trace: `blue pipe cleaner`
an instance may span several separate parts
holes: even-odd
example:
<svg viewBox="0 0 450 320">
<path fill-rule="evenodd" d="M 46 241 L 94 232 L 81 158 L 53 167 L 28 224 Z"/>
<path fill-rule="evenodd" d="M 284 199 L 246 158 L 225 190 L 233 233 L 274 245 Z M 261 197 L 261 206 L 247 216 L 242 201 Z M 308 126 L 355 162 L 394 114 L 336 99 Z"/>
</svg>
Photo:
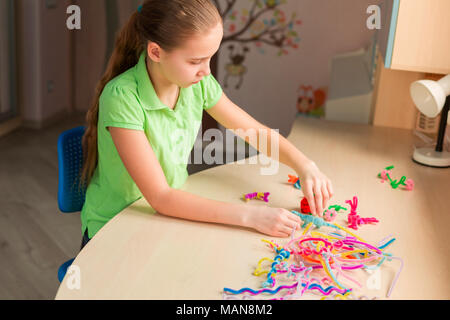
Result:
<svg viewBox="0 0 450 320">
<path fill-rule="evenodd" d="M 310 215 L 303 214 L 298 212 L 294 210 L 290 211 L 301 218 L 301 219 L 304 223 L 301 228 L 305 228 L 309 223 L 312 223 L 318 228 L 325 226 L 330 227 L 337 229 L 340 229 L 334 225 L 324 221 L 322 218 Z"/>
</svg>

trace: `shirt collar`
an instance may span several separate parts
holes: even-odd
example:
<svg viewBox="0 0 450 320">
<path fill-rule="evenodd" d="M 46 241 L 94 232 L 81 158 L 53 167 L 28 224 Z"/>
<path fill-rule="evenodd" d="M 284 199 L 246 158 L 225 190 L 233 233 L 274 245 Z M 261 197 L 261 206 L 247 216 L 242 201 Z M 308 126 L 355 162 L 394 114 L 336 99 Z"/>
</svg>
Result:
<svg viewBox="0 0 450 320">
<path fill-rule="evenodd" d="M 157 110 L 167 108 L 160 100 L 157 95 L 148 74 L 146 63 L 146 52 L 145 50 L 141 53 L 138 64 L 136 66 L 136 75 L 138 94 L 141 101 L 143 107 L 150 110 Z"/>
</svg>

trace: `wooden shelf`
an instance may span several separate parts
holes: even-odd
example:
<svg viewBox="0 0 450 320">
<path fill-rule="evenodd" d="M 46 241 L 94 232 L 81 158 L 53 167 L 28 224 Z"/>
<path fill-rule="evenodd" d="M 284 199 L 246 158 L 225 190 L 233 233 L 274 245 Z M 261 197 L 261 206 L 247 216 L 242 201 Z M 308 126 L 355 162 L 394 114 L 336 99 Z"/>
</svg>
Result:
<svg viewBox="0 0 450 320">
<path fill-rule="evenodd" d="M 450 73 L 450 61 L 449 57 L 450 49 L 450 20 L 447 15 L 450 11 L 450 1 L 446 0 L 433 0 L 429 1 L 417 0 L 385 0 L 383 4 L 385 22 L 381 31 L 380 44 L 381 51 L 384 58 L 384 64 L 388 69 L 441 74 L 446 74 Z"/>
</svg>

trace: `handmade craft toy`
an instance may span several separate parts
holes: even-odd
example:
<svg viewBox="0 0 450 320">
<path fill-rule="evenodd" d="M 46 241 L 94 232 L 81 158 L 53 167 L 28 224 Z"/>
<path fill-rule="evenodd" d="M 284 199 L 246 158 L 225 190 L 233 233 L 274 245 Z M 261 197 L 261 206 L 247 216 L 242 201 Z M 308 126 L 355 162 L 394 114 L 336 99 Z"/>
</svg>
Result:
<svg viewBox="0 0 450 320">
<path fill-rule="evenodd" d="M 299 177 L 291 175 L 288 175 L 289 180 L 287 181 L 290 183 L 294 185 L 294 187 L 300 190 L 301 188 L 300 181 Z"/>
<path fill-rule="evenodd" d="M 329 206 L 329 207 L 324 213 L 324 220 L 328 222 L 330 222 L 334 221 L 337 216 L 337 213 L 341 210 L 347 210 L 346 208 L 339 205 L 332 205 L 334 206 Z"/>
<path fill-rule="evenodd" d="M 300 205 L 300 209 L 301 213 L 306 214 L 311 214 L 311 210 L 308 202 L 306 198 L 303 198 L 301 201 Z"/>
<path fill-rule="evenodd" d="M 352 277 L 355 271 L 360 269 L 373 270 L 380 268 L 383 263 L 395 259 L 400 261 L 401 265 L 387 293 L 387 297 L 390 296 L 403 268 L 403 260 L 384 251 L 396 238 L 388 237 L 380 241 L 376 246 L 368 243 L 348 230 L 336 224 L 332 225 L 328 224 L 323 226 L 336 228 L 346 233 L 342 234 L 334 231 L 327 234 L 310 230 L 314 222 L 309 222 L 300 236 L 294 239 L 295 227 L 292 236 L 286 245 L 281 246 L 274 242 L 263 239 L 275 253 L 275 258 L 271 259 L 267 257 L 260 259 L 253 274 L 258 277 L 267 273 L 266 280 L 262 282 L 262 289 L 258 290 L 247 288 L 236 290 L 228 288 L 223 288 L 223 299 L 262 299 L 269 296 L 270 300 L 280 300 L 301 299 L 306 292 L 321 296 L 321 300 L 330 299 L 370 299 L 366 296 L 356 297 L 354 293 L 356 287 L 362 288 L 362 284 Z M 299 214 L 301 218 L 309 220 L 312 216 Z M 271 263 L 268 269 L 261 265 L 266 261 Z M 277 280 L 283 281 L 283 285 L 276 286 Z M 357 201 L 353 200 L 352 205 L 355 210 Z M 287 281 L 294 281 L 290 284 L 285 284 Z"/>
<path fill-rule="evenodd" d="M 337 216 L 337 214 L 335 210 L 333 209 L 326 209 L 324 213 L 324 220 L 328 222 L 330 222 L 334 221 Z"/>
<path fill-rule="evenodd" d="M 355 195 L 355 197 L 353 197 L 353 201 L 349 200 L 345 202 L 350 205 L 351 209 L 351 211 L 348 216 L 347 219 L 348 223 L 348 227 L 357 230 L 359 226 L 366 224 L 375 224 L 379 222 L 376 218 L 362 218 L 358 215 L 356 211 L 358 203 L 358 199 Z"/>
<path fill-rule="evenodd" d="M 393 189 L 396 189 L 401 185 L 405 187 L 404 189 L 410 191 L 414 190 L 414 181 L 411 179 L 407 179 L 404 175 L 399 181 L 391 179 L 392 173 L 391 169 L 394 169 L 394 166 L 390 166 L 385 168 L 382 172 L 378 174 L 378 177 L 381 178 L 381 182 L 383 183 L 388 180 L 390 181 L 390 184 Z"/>
<path fill-rule="evenodd" d="M 333 209 L 337 211 L 338 212 L 341 210 L 346 210 L 348 209 L 339 205 L 333 205 L 328 207 L 330 208 L 328 209 Z"/>
<path fill-rule="evenodd" d="M 333 228 L 337 228 L 336 226 L 325 221 L 322 218 L 315 216 L 300 213 L 294 210 L 290 211 L 300 217 L 300 219 L 304 222 L 302 226 L 302 228 L 304 228 L 309 224 L 311 223 L 318 228 L 325 226 L 331 227 Z"/>
<path fill-rule="evenodd" d="M 256 192 L 252 193 L 246 194 L 243 196 L 243 199 L 247 202 L 250 200 L 255 199 L 262 200 L 267 203 L 268 202 L 269 202 L 268 198 L 270 194 L 269 192 L 261 193 L 263 192 Z"/>
<path fill-rule="evenodd" d="M 329 208 L 324 211 L 323 216 L 324 220 L 328 222 L 334 221 L 337 216 L 337 212 L 338 212 L 343 209 L 347 211 L 347 209 L 338 205 L 332 205 L 334 206 L 329 206 Z M 308 202 L 306 198 L 303 198 L 300 205 L 300 209 L 301 213 L 306 214 L 311 214 L 311 210 Z"/>
</svg>

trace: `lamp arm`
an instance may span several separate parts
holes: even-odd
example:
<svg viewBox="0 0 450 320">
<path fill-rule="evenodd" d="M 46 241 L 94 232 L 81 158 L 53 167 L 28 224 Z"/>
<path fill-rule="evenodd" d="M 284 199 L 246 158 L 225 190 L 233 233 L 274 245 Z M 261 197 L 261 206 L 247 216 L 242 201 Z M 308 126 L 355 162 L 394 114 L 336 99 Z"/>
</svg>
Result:
<svg viewBox="0 0 450 320">
<path fill-rule="evenodd" d="M 443 152 L 443 145 L 446 128 L 447 126 L 448 116 L 450 105 L 450 96 L 447 96 L 446 100 L 442 113 L 440 121 L 439 131 L 437 144 L 436 147 L 436 152 Z"/>
</svg>

